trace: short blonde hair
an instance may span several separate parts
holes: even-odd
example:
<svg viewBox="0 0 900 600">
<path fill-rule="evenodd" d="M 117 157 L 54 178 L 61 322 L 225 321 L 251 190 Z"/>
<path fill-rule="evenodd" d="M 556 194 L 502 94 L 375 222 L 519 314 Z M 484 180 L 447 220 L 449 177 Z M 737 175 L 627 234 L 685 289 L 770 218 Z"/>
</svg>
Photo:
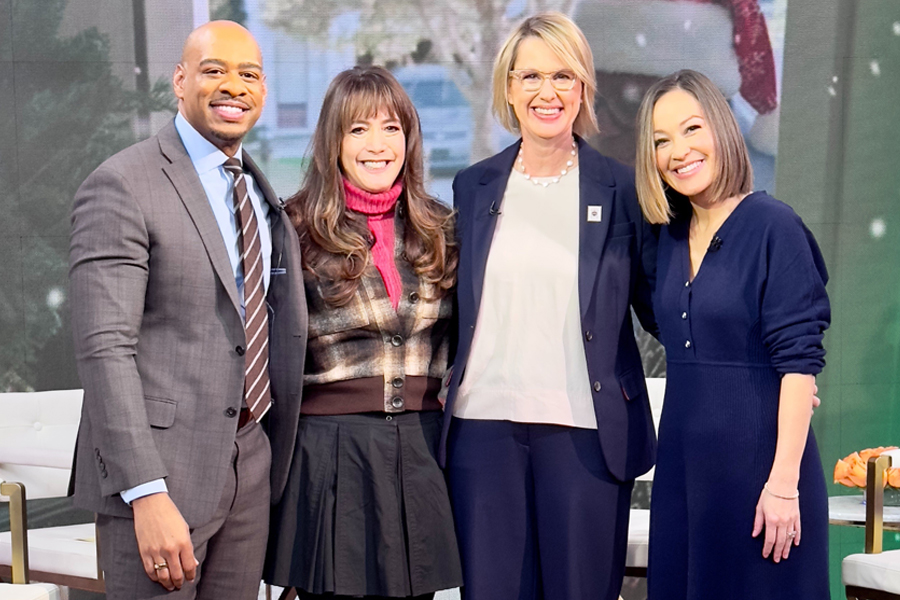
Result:
<svg viewBox="0 0 900 600">
<path fill-rule="evenodd" d="M 528 37 L 536 37 L 548 45 L 555 53 L 576 75 L 582 84 L 582 104 L 573 126 L 574 132 L 583 137 L 595 134 L 598 130 L 594 108 L 594 98 L 596 91 L 596 77 L 591 49 L 582 31 L 571 19 L 559 12 L 542 12 L 528 18 L 515 28 L 504 43 L 496 57 L 493 69 L 493 95 L 492 110 L 503 127 L 515 134 L 519 133 L 520 124 L 508 99 L 509 74 L 515 63 L 519 44 Z"/>
<path fill-rule="evenodd" d="M 667 224 L 673 215 L 670 199 L 667 195 L 666 188 L 657 167 L 654 138 L 653 111 L 659 99 L 667 93 L 677 89 L 691 94 L 699 103 L 713 137 L 717 157 L 716 164 L 717 170 L 712 185 L 711 198 L 716 202 L 752 191 L 753 172 L 745 142 L 735 118 L 722 94 L 709 78 L 699 72 L 691 70 L 681 70 L 655 83 L 646 93 L 639 110 L 637 124 L 638 133 L 636 159 L 636 186 L 640 205 L 646 219 L 653 224 Z"/>
</svg>

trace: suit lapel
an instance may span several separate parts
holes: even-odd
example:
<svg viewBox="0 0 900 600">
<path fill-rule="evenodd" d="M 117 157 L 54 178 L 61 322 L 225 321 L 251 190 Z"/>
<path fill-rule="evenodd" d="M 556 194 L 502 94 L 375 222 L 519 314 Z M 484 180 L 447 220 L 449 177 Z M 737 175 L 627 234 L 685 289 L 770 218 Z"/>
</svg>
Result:
<svg viewBox="0 0 900 600">
<path fill-rule="evenodd" d="M 495 157 L 481 176 L 473 201 L 473 215 L 471 229 L 467 246 L 469 250 L 473 277 L 472 284 L 474 307 L 476 311 L 480 308 L 486 265 L 508 179 L 518 152 L 519 142 L 507 148 Z"/>
<path fill-rule="evenodd" d="M 270 207 L 269 225 L 271 233 L 272 252 L 271 269 L 283 268 L 284 245 L 286 231 L 293 231 L 293 227 L 284 210 L 284 203 L 275 193 L 273 189 L 256 164 L 245 150 L 243 156 L 243 164 L 245 169 L 252 177 L 263 197 Z"/>
<path fill-rule="evenodd" d="M 158 136 L 161 152 L 171 162 L 162 169 L 175 188 L 195 225 L 206 250 L 213 268 L 224 287 L 236 310 L 240 312 L 240 304 L 233 271 L 222 236 L 205 191 L 172 121 L 159 132 Z"/>
<path fill-rule="evenodd" d="M 273 210 L 283 210 L 284 204 L 281 200 L 275 193 L 273 189 L 259 168 L 245 149 L 242 153 L 243 163 L 245 170 L 249 172 L 266 200 Z"/>
<path fill-rule="evenodd" d="M 600 262 L 612 217 L 612 209 L 615 198 L 615 182 L 603 157 L 587 145 L 585 141 L 578 137 L 579 151 L 579 194 L 580 198 L 579 231 L 579 297 L 582 320 L 586 317 L 600 266 Z M 600 221 L 588 220 L 588 211 L 595 209 L 599 207 Z"/>
</svg>

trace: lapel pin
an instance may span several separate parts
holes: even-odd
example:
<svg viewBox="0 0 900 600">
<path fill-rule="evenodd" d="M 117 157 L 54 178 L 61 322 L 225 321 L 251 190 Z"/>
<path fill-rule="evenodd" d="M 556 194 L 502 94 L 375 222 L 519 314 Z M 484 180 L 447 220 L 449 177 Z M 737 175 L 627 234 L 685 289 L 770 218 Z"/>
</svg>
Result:
<svg viewBox="0 0 900 600">
<path fill-rule="evenodd" d="M 598 223 L 602 221 L 602 205 L 589 205 L 587 208 L 587 222 L 596 222 Z"/>
</svg>

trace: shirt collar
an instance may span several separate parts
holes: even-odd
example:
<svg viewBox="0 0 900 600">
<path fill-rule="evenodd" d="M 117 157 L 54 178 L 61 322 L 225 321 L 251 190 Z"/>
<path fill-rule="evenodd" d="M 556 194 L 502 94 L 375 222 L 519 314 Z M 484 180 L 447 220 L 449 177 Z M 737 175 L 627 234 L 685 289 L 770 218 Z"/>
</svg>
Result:
<svg viewBox="0 0 900 600">
<path fill-rule="evenodd" d="M 221 167 L 228 158 L 226 154 L 213 145 L 196 130 L 179 111 L 175 118 L 175 127 L 192 162 L 199 176 Z M 235 157 L 242 162 L 242 144 L 236 152 Z"/>
</svg>

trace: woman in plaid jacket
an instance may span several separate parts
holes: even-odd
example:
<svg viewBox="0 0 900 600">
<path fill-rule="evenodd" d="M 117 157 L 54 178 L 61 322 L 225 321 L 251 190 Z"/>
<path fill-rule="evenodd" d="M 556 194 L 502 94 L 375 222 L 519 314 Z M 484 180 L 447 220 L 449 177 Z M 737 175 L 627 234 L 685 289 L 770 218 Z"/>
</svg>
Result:
<svg viewBox="0 0 900 600">
<path fill-rule="evenodd" d="M 313 139 L 312 160 L 302 188 L 286 205 L 300 237 L 309 312 L 309 331 L 299 429 L 289 481 L 283 498 L 273 511 L 266 579 L 274 584 L 296 588 L 300 598 L 385 597 L 431 598 L 435 591 L 461 585 L 461 569 L 446 487 L 435 457 L 443 418 L 438 394 L 448 363 L 458 254 L 453 235 L 453 212 L 424 193 L 422 143 L 417 113 L 403 89 L 389 72 L 379 67 L 355 68 L 340 73 L 329 87 Z"/>
</svg>

